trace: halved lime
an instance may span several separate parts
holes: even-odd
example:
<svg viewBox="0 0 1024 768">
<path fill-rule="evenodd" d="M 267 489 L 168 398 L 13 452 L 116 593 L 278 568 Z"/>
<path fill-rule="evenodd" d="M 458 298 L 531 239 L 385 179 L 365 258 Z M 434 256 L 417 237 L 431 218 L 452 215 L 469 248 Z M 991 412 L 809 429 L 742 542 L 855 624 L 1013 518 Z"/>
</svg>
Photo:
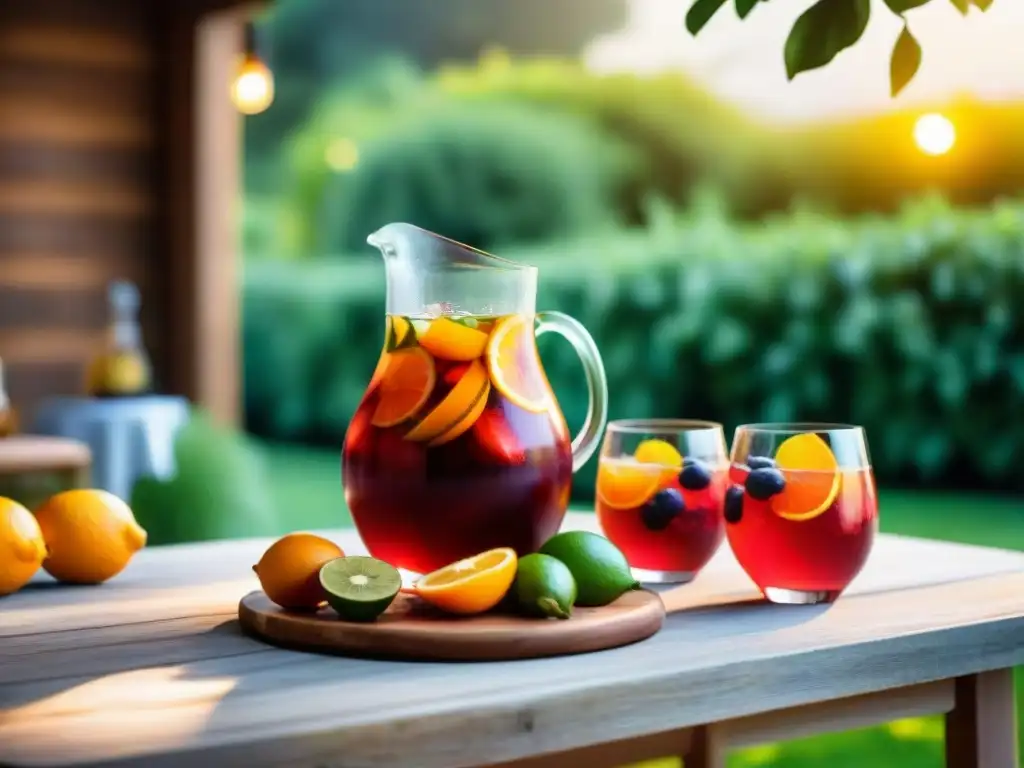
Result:
<svg viewBox="0 0 1024 768">
<path fill-rule="evenodd" d="M 345 556 L 327 562 L 320 570 L 320 582 L 326 593 L 328 602 L 342 620 L 368 622 L 373 621 L 389 607 L 402 587 L 401 577 L 397 569 L 387 563 L 368 556 Z"/>
</svg>

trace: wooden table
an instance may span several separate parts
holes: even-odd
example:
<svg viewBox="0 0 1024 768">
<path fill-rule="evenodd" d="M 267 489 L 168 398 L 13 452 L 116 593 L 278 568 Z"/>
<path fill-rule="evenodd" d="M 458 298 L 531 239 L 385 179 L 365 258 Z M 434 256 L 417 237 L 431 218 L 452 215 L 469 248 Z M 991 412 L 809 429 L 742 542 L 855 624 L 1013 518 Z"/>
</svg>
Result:
<svg viewBox="0 0 1024 768">
<path fill-rule="evenodd" d="M 517 761 L 515 765 L 599 768 L 657 756 L 687 754 L 686 768 L 724 767 L 724 753 L 733 747 L 861 726 L 928 713 L 946 713 L 949 767 L 1011 768 L 1018 765 L 1011 667 L 1024 661 L 1024 554 L 886 536 L 880 538 L 867 568 L 843 599 L 832 606 L 772 606 L 761 602 L 725 547 L 696 582 L 662 593 L 671 615 L 659 635 L 633 646 L 581 656 L 487 664 L 389 662 L 327 657 L 275 649 L 241 635 L 234 619 L 238 598 L 257 585 L 249 569 L 269 542 L 258 540 L 179 546 L 143 552 L 116 580 L 97 588 L 58 588 L 41 577 L 36 584 L 0 602 L 0 764 L 7 766 L 109 765 L 126 766 L 310 766 L 447 768 Z M 351 552 L 362 550 L 351 530 L 334 535 Z M 593 516 L 573 514 L 566 527 L 591 527 Z"/>
</svg>

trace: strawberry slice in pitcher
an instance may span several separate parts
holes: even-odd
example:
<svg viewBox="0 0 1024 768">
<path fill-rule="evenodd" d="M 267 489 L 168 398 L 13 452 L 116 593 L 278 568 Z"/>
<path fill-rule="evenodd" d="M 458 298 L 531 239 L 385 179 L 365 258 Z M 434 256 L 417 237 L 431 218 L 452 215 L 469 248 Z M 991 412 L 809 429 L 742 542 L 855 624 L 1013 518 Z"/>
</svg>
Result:
<svg viewBox="0 0 1024 768">
<path fill-rule="evenodd" d="M 473 426 L 473 434 L 478 446 L 487 457 L 508 465 L 516 465 L 524 463 L 526 458 L 525 452 L 500 408 L 490 407 L 484 410 Z"/>
</svg>

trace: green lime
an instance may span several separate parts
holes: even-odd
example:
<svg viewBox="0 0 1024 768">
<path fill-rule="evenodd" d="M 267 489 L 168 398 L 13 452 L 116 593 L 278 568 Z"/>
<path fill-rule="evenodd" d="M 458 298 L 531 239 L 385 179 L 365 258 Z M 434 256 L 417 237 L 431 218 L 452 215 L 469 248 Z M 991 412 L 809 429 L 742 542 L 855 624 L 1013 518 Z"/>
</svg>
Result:
<svg viewBox="0 0 1024 768">
<path fill-rule="evenodd" d="M 540 554 L 531 554 L 519 559 L 516 578 L 512 590 L 521 612 L 531 616 L 569 619 L 577 592 L 577 586 L 572 574 L 566 566 L 555 558 Z"/>
<path fill-rule="evenodd" d="M 401 577 L 397 569 L 382 561 L 366 556 L 345 556 L 328 561 L 320 570 L 320 582 L 326 593 L 328 602 L 342 620 L 372 622 L 389 607 L 401 588 Z"/>
<path fill-rule="evenodd" d="M 621 551 L 605 537 L 587 531 L 567 531 L 551 538 L 540 548 L 539 552 L 554 557 L 566 565 L 576 581 L 578 592 L 576 604 L 583 606 L 602 606 L 611 603 L 627 591 L 640 588 L 639 584 L 633 576 L 629 564 Z"/>
</svg>

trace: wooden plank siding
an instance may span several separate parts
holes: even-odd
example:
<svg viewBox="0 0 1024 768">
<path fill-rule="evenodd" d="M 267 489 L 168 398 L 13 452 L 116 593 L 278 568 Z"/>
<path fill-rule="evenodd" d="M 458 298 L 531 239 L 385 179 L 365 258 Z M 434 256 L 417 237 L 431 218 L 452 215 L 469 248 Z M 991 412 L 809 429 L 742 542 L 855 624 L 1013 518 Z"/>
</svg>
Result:
<svg viewBox="0 0 1024 768">
<path fill-rule="evenodd" d="M 81 392 L 85 364 L 104 338 L 106 288 L 113 279 L 129 279 L 141 287 L 143 331 L 161 391 L 188 396 L 228 423 L 238 418 L 238 308 L 234 216 L 238 191 L 238 118 L 227 98 L 227 83 L 241 40 L 241 23 L 251 6 L 231 0 L 0 0 L 0 357 L 5 361 L 11 398 L 28 416 L 42 397 Z"/>
<path fill-rule="evenodd" d="M 159 193 L 156 152 L 158 147 L 155 37 L 157 30 L 147 4 L 120 0 L 5 0 L 0 5 L 0 355 L 7 365 L 11 398 L 27 412 L 45 395 L 79 393 L 87 360 L 102 340 L 106 320 L 105 293 L 109 281 L 123 277 L 138 282 L 147 306 L 155 286 L 160 284 L 160 262 L 154 251 Z M 155 359 L 159 360 L 161 318 L 149 314 L 144 332 Z"/>
</svg>

